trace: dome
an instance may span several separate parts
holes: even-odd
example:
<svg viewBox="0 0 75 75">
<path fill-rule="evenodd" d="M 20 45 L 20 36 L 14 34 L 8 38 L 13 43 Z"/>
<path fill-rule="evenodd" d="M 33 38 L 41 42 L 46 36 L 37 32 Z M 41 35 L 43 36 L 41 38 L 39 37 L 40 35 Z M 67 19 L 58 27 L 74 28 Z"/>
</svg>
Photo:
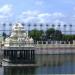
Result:
<svg viewBox="0 0 75 75">
<path fill-rule="evenodd" d="M 20 23 L 16 23 L 14 26 L 13 24 L 12 31 L 20 30 L 24 30 L 24 26 Z"/>
<path fill-rule="evenodd" d="M 28 31 L 25 31 L 24 26 L 20 23 L 15 23 L 17 24 L 13 25 L 11 35 L 7 38 L 5 40 L 5 46 L 9 46 L 7 47 L 12 46 L 17 46 L 15 45 L 20 46 L 18 45 L 26 46 L 26 43 L 28 45 L 29 43 L 29 45 L 34 43 L 34 42 L 33 38 L 29 38 L 28 35 Z"/>
</svg>

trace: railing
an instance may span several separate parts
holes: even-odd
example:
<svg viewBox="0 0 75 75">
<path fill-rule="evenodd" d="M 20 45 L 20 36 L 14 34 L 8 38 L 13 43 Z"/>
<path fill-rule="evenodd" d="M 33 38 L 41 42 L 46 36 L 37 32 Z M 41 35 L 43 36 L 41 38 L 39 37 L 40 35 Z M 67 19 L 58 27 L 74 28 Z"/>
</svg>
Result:
<svg viewBox="0 0 75 75">
<path fill-rule="evenodd" d="M 34 44 L 57 44 L 55 45 L 62 44 L 71 44 L 75 45 L 75 40 L 71 41 L 73 42 L 67 41 L 38 41 Z"/>
</svg>

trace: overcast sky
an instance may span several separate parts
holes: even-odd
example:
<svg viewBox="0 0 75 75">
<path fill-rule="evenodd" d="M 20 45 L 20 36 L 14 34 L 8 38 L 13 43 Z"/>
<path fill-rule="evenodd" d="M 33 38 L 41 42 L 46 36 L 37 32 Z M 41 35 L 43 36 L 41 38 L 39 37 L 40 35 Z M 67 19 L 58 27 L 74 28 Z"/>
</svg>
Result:
<svg viewBox="0 0 75 75">
<path fill-rule="evenodd" d="M 75 0 L 0 0 L 0 22 L 17 22 L 19 21 L 27 23 L 52 23 L 59 24 L 57 23 L 66 24 L 75 24 Z"/>
</svg>

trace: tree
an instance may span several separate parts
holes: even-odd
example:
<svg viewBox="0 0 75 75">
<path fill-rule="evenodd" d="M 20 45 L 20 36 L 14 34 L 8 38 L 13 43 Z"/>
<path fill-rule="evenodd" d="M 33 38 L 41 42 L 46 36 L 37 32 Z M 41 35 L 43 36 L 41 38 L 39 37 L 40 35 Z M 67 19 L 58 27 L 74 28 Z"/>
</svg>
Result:
<svg viewBox="0 0 75 75">
<path fill-rule="evenodd" d="M 58 30 L 56 30 L 53 28 L 49 28 L 46 32 L 47 39 L 56 40 L 61 40 L 62 36 L 62 32 Z"/>
<path fill-rule="evenodd" d="M 69 40 L 67 41 L 75 40 L 75 35 L 71 35 L 69 34 L 65 35 L 64 33 L 63 38 L 63 40 L 66 40 L 64 41 Z"/>
<path fill-rule="evenodd" d="M 54 33 L 55 37 L 55 40 L 62 40 L 62 32 L 58 30 L 55 30 L 55 35 Z"/>
<path fill-rule="evenodd" d="M 51 28 L 50 28 L 46 30 L 46 33 L 47 39 L 52 39 L 53 36 L 55 32 L 55 29 Z"/>
<path fill-rule="evenodd" d="M 7 36 L 5 32 L 3 32 L 2 34 L 4 41 L 6 37 Z"/>
<path fill-rule="evenodd" d="M 43 32 L 42 30 L 38 30 L 34 29 L 35 30 L 31 30 L 29 34 L 30 38 L 31 37 L 36 41 L 41 40 L 41 39 Z"/>
</svg>

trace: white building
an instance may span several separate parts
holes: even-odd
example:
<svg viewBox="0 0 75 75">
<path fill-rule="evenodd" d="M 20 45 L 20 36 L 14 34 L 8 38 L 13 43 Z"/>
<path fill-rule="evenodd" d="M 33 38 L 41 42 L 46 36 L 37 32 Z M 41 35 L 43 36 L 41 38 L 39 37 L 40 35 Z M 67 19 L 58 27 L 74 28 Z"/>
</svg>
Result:
<svg viewBox="0 0 75 75">
<path fill-rule="evenodd" d="M 24 64 L 31 64 L 35 63 L 35 49 L 33 45 L 34 42 L 33 39 L 28 37 L 28 32 L 26 32 L 23 26 L 21 25 L 23 24 L 18 23 L 14 25 L 13 24 L 11 35 L 9 37 L 5 39 L 4 46 L 2 49 L 3 49 L 3 53 L 4 55 L 3 54 L 4 58 L 3 56 L 2 66 L 17 66 L 17 63 L 19 67 L 21 65 L 22 66 L 23 65 L 24 67 Z"/>
<path fill-rule="evenodd" d="M 10 37 L 6 38 L 5 41 L 4 46 L 6 47 L 10 47 L 8 46 L 13 47 L 18 47 L 31 46 L 34 42 L 32 38 L 28 37 L 28 33 L 29 32 L 25 31 L 24 26 L 23 27 L 21 23 L 16 23 L 18 24 L 13 25 L 12 30 Z"/>
</svg>

